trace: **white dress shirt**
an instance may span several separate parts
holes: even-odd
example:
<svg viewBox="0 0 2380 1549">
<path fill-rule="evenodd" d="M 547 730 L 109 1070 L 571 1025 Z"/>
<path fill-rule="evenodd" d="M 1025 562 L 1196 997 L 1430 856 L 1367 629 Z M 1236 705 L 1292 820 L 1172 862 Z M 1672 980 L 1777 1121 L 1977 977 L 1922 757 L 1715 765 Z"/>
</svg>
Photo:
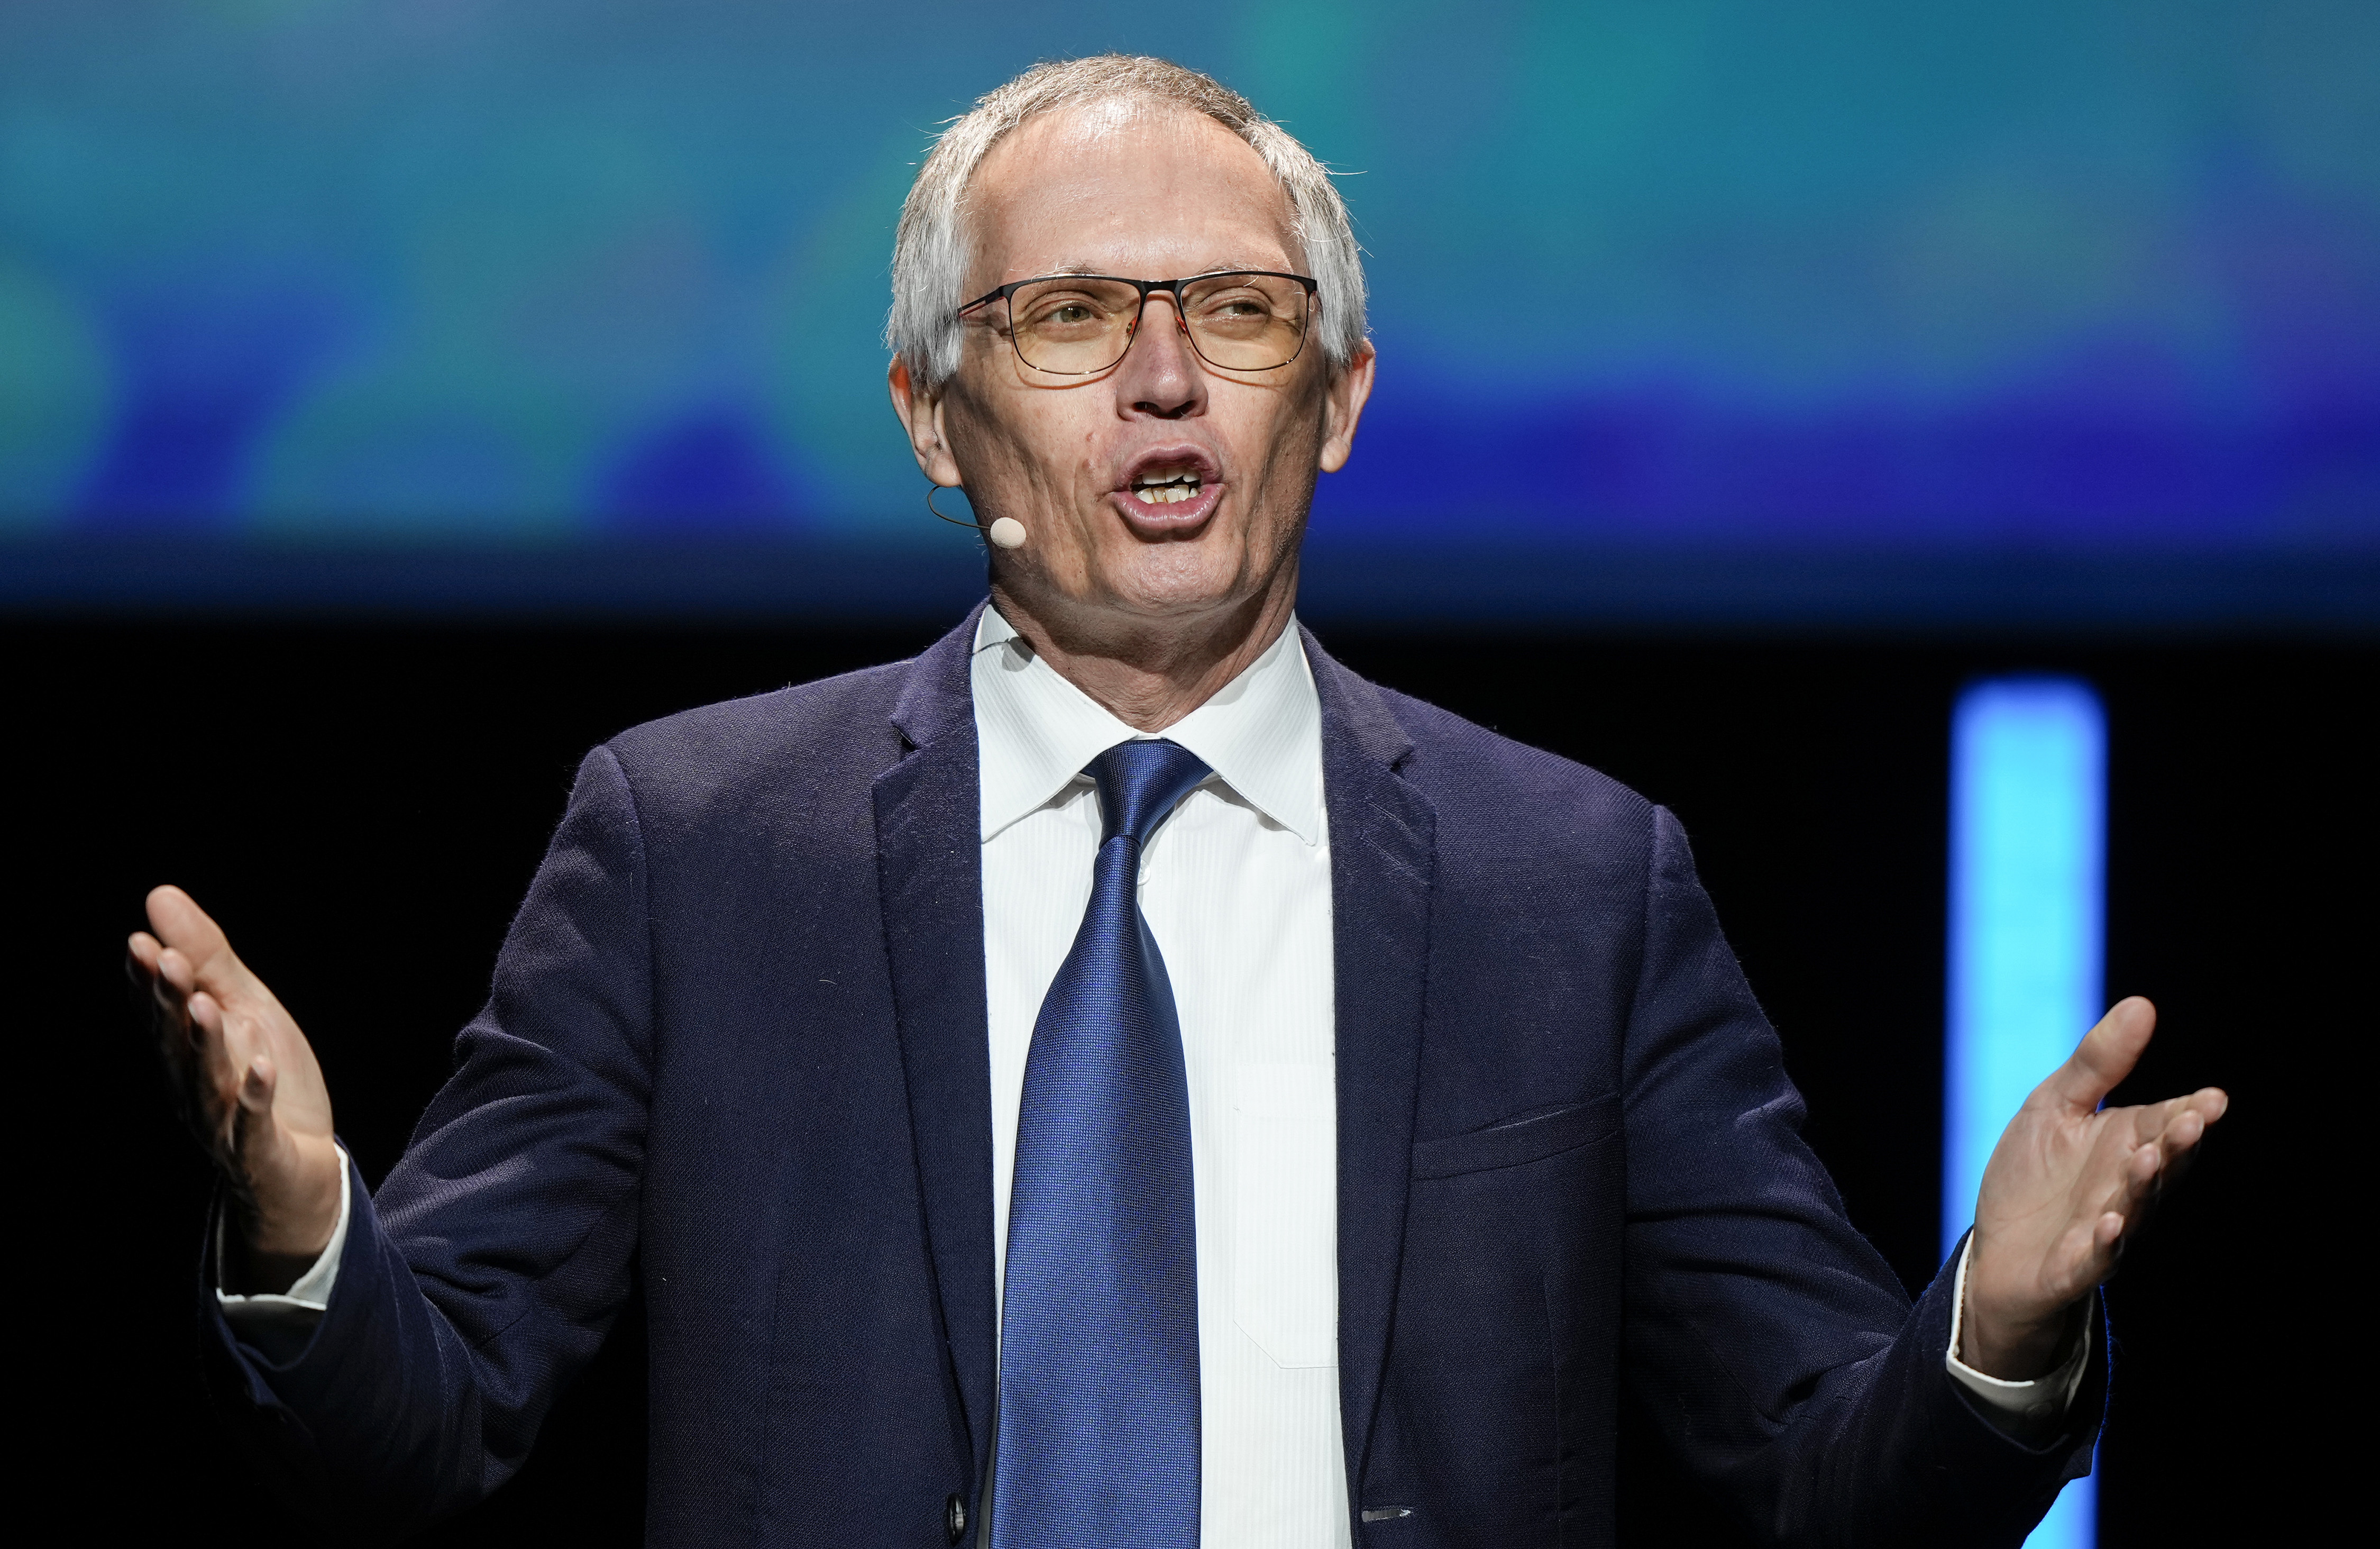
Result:
<svg viewBox="0 0 2380 1549">
<path fill-rule="evenodd" d="M 1202 1543 L 1208 1549 L 1303 1549 L 1351 1543 L 1337 1373 L 1336 1175 L 1331 899 L 1318 693 L 1294 624 L 1240 676 L 1162 736 L 1196 754 L 1214 772 L 1152 835 L 1143 849 L 1140 904 L 1174 989 L 1188 1087 L 1196 1221 L 1202 1398 Z M 1101 827 L 1097 792 L 1081 769 L 1104 750 L 1138 736 L 1040 660 L 999 614 L 987 606 L 978 628 L 970 678 L 980 748 L 980 823 L 993 1153 L 994 1292 L 999 1293 L 1024 1073 L 1033 1024 L 1087 909 Z M 2003 1383 L 1959 1360 L 1966 1263 L 1961 1257 L 1948 1371 L 2010 1433 L 2054 1433 L 2087 1368 L 2088 1329 L 2056 1372 L 2036 1382 Z M 337 1226 L 322 1258 L 283 1296 L 221 1296 L 227 1318 L 278 1360 L 293 1357 L 329 1300 L 349 1214 L 344 1184 Z"/>
<path fill-rule="evenodd" d="M 1202 1416 L 1201 1543 L 1212 1549 L 1309 1549 L 1350 1543 L 1337 1370 L 1336 1181 L 1331 909 L 1318 694 L 1293 626 L 1225 689 L 1160 735 L 1200 757 L 1214 773 L 1153 832 L 1143 851 L 1139 903 L 1174 991 L 1187 1076 L 1196 1227 Z M 1035 655 L 994 608 L 984 610 L 977 635 L 971 681 L 980 748 L 982 867 L 991 1088 L 996 1262 L 1002 1261 L 1026 1051 L 1042 1002 L 1084 919 L 1101 829 L 1099 797 L 1081 769 L 1105 750 L 1138 736 Z"/>
</svg>

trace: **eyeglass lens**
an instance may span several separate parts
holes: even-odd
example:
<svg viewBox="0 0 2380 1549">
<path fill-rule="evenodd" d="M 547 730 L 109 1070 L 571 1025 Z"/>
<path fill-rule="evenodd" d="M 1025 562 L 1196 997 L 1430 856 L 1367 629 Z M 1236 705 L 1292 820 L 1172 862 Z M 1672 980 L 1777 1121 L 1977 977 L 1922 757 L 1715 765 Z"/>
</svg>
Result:
<svg viewBox="0 0 2380 1549">
<path fill-rule="evenodd" d="M 1128 282 L 1084 276 L 1061 276 L 1029 285 L 1012 294 L 1009 303 L 1012 335 L 1018 355 L 1032 368 L 1055 374 L 1094 374 L 1116 364 L 1129 348 L 1142 310 L 1142 291 Z M 1265 371 L 1289 364 L 1302 350 L 1308 320 L 1308 296 L 1297 280 L 1256 274 L 1224 274 L 1186 282 L 1180 287 L 1179 311 L 1196 351 L 1210 364 L 1224 370 Z"/>
</svg>

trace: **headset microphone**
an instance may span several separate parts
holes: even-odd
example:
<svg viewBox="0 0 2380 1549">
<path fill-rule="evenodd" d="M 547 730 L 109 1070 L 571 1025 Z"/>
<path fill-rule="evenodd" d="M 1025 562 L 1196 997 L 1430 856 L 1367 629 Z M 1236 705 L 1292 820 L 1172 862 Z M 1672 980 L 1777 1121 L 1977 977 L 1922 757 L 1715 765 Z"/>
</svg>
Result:
<svg viewBox="0 0 2380 1549">
<path fill-rule="evenodd" d="M 1014 518 L 1001 517 L 986 526 L 941 513 L 934 504 L 934 494 L 941 486 L 929 484 L 925 499 L 929 512 L 941 520 L 976 530 L 995 547 L 1011 551 L 1023 547 L 1028 536 L 1026 529 Z"/>
</svg>

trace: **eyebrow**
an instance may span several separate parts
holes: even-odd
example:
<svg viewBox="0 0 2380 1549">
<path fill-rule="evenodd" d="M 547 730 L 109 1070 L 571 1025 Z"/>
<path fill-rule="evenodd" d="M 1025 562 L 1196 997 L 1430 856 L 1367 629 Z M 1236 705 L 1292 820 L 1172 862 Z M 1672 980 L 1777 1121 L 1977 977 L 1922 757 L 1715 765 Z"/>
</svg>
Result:
<svg viewBox="0 0 2380 1549">
<path fill-rule="evenodd" d="M 1232 261 L 1211 263 L 1187 271 L 1181 276 L 1152 276 L 1157 277 L 1195 277 L 1201 274 L 1239 271 L 1270 272 L 1264 262 Z M 1101 266 L 1081 262 L 1074 262 L 1042 272 L 1046 275 L 1110 275 L 1113 272 Z"/>
</svg>

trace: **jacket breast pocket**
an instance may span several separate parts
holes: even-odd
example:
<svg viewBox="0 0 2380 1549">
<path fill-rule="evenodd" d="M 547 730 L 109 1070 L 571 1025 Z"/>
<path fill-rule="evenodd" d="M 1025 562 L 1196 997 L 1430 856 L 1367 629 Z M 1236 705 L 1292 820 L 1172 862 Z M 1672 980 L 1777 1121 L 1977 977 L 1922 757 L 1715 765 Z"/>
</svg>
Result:
<svg viewBox="0 0 2380 1549">
<path fill-rule="evenodd" d="M 1335 1097 L 1330 1063 L 1244 1063 L 1233 1070 L 1234 1218 L 1232 1292 L 1234 1316 L 1242 1331 L 1281 1368 L 1331 1367 L 1337 1364 L 1336 1188 Z"/>
<path fill-rule="evenodd" d="M 1445 1177 L 1522 1165 L 1615 1137 L 1620 1131 L 1621 1111 L 1617 1092 L 1549 1112 L 1474 1131 L 1415 1143 L 1412 1153 L 1412 1176 L 1415 1180 Z"/>
</svg>

